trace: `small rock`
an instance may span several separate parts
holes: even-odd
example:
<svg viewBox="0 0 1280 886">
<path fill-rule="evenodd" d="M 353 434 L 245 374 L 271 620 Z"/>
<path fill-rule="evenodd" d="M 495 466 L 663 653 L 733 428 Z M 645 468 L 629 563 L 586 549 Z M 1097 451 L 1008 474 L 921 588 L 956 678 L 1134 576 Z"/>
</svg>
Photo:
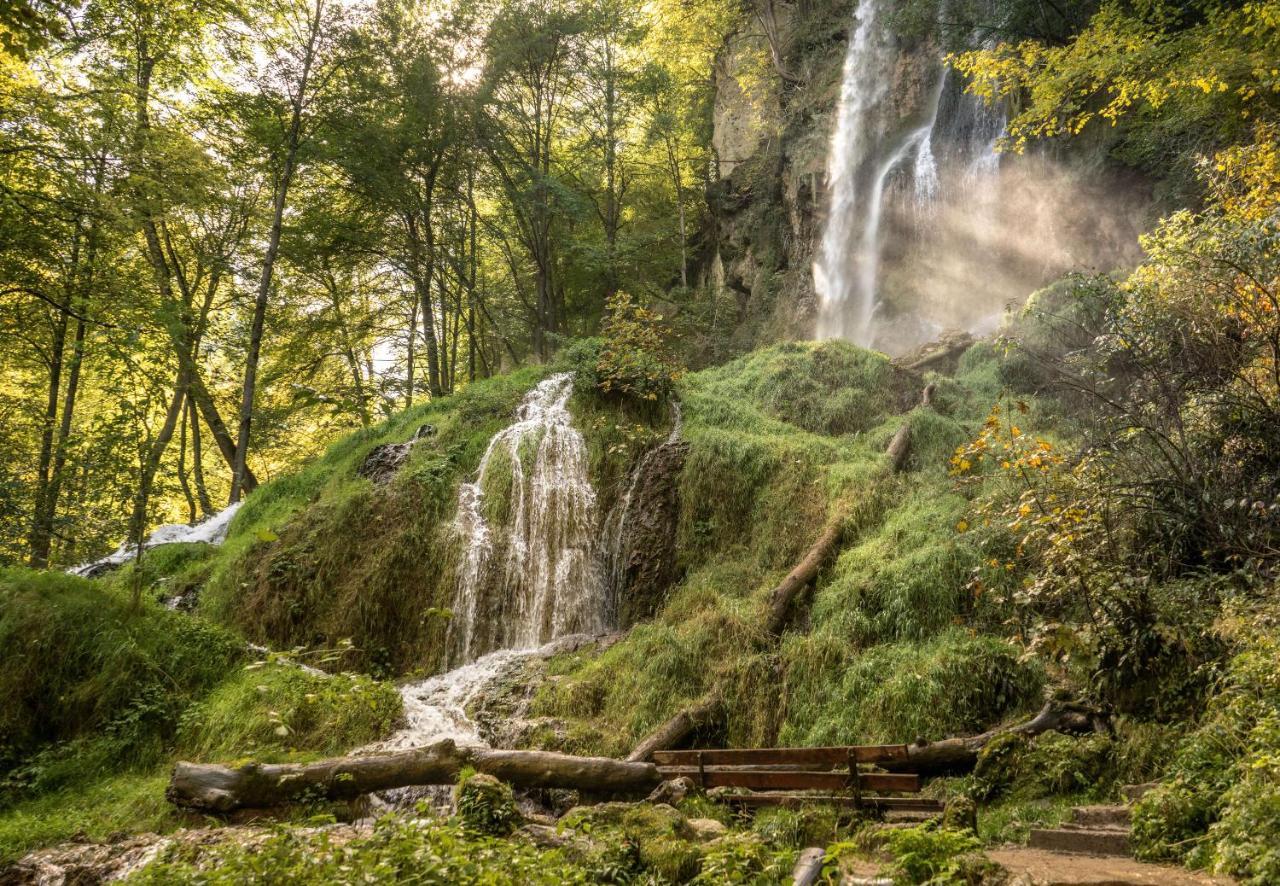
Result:
<svg viewBox="0 0 1280 886">
<path fill-rule="evenodd" d="M 687 825 L 691 828 L 696 839 L 700 841 L 709 841 L 724 835 L 728 832 L 727 826 L 721 822 L 714 819 L 702 818 L 688 819 Z"/>
<path fill-rule="evenodd" d="M 696 789 L 695 783 L 685 775 L 677 778 L 665 781 L 661 784 L 648 796 L 647 801 L 653 803 L 663 803 L 675 806 Z"/>
<path fill-rule="evenodd" d="M 971 798 L 961 796 L 953 798 L 946 803 L 941 825 L 945 828 L 973 833 L 977 834 L 977 806 Z"/>
</svg>

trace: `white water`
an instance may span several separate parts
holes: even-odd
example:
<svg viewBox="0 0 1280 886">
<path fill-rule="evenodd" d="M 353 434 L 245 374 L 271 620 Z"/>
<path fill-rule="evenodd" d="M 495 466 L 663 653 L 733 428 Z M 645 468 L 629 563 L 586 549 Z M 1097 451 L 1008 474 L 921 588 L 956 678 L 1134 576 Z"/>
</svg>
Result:
<svg viewBox="0 0 1280 886">
<path fill-rule="evenodd" d="M 890 7 L 882 0 L 861 0 L 844 64 L 840 102 L 828 159 L 829 210 L 813 273 L 819 304 L 816 335 L 819 339 L 844 338 L 867 347 L 877 345 L 877 319 L 883 297 L 882 258 L 885 247 L 884 221 L 899 177 L 910 178 L 912 238 L 923 239 L 946 214 L 942 202 L 958 203 L 974 224 L 983 224 L 971 211 L 991 204 L 1000 160 L 995 147 L 1006 123 L 1001 109 L 989 109 L 973 96 L 963 95 L 943 112 L 943 97 L 951 83 L 951 72 L 940 64 L 933 85 L 915 125 L 904 132 L 888 132 L 889 123 L 898 113 L 890 87 L 902 58 L 884 14 Z M 918 317 L 921 326 L 929 326 L 929 317 Z"/>
<path fill-rule="evenodd" d="M 873 154 L 880 132 L 876 124 L 877 112 L 888 95 L 893 64 L 897 54 L 888 31 L 879 21 L 880 0 L 862 0 L 857 7 L 857 21 L 843 65 L 841 93 L 836 125 L 828 155 L 828 185 L 831 195 L 826 227 L 814 269 L 815 288 L 819 299 L 817 338 L 848 338 L 866 345 L 874 303 L 874 269 L 854 269 L 863 256 L 861 247 L 874 238 L 868 215 L 879 217 L 879 200 L 864 200 L 859 187 L 865 165 Z"/>
<path fill-rule="evenodd" d="M 417 748 L 448 738 L 460 746 L 487 746 L 465 709 L 486 687 L 510 666 L 536 654 L 534 650 L 499 650 L 453 670 L 400 688 L 407 725 L 392 736 L 370 747 L 365 751 L 392 751 Z"/>
<path fill-rule="evenodd" d="M 604 624 L 602 584 L 596 547 L 597 501 L 587 473 L 587 448 L 581 433 L 573 427 L 567 404 L 573 390 L 573 374 L 559 373 L 543 381 L 528 394 L 517 411 L 517 421 L 493 437 L 480 463 L 476 481 L 461 485 L 455 527 L 463 548 L 450 625 L 450 661 L 462 665 L 491 650 L 531 648 L 570 633 L 596 633 Z M 506 485 L 509 505 L 500 525 L 491 525 L 485 511 L 487 489 Z"/>
<path fill-rule="evenodd" d="M 217 546 L 225 541 L 231 522 L 243 502 L 237 502 L 196 524 L 167 524 L 157 527 L 142 544 L 144 550 L 165 544 L 201 542 Z M 91 576 L 109 567 L 121 566 L 137 554 L 137 548 L 127 541 L 122 543 L 116 551 L 102 558 L 67 569 L 72 575 Z"/>
</svg>

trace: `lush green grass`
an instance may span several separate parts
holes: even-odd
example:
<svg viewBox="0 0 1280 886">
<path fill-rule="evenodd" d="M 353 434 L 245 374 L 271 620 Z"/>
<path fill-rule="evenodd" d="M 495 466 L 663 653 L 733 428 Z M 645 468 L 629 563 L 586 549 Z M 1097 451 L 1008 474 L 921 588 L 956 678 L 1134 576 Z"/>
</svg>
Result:
<svg viewBox="0 0 1280 886">
<path fill-rule="evenodd" d="M 1018 649 L 996 638 L 977 635 L 955 628 L 923 641 L 874 646 L 859 654 L 844 640 L 826 631 L 788 637 L 781 655 L 788 678 L 787 713 L 780 739 L 787 744 L 807 745 L 910 742 L 918 738 L 932 739 L 980 731 L 1037 701 L 1044 675 L 1032 664 L 1020 662 Z"/>
<path fill-rule="evenodd" d="M 0 813 L 0 867 L 32 850 L 77 838 L 92 841 L 105 841 L 117 833 L 171 832 L 184 822 L 164 796 L 168 773 L 156 770 L 144 773 L 125 773 L 64 788 L 24 802 Z"/>
<path fill-rule="evenodd" d="M 134 610 L 126 593 L 113 586 L 58 573 L 13 569 L 0 572 L 0 699 L 0 752 L 12 761 L 29 755 L 39 747 L 69 747 L 69 743 L 92 739 L 103 753 L 61 755 L 79 757 L 74 768 L 103 767 L 105 772 L 131 765 L 146 765 L 159 757 L 184 708 L 226 675 L 243 656 L 243 645 L 225 630 L 144 601 Z M 55 761 L 48 754 L 40 766 L 9 780 L 40 782 L 49 788 L 72 773 L 59 771 L 66 761 Z"/>
<path fill-rule="evenodd" d="M 401 697 L 393 686 L 358 674 L 315 675 L 288 663 L 274 663 L 244 670 L 226 680 L 184 714 L 177 738 L 178 755 L 198 761 L 225 761 L 248 755 L 261 762 L 307 754 L 334 755 L 389 735 L 402 713 Z"/>
</svg>

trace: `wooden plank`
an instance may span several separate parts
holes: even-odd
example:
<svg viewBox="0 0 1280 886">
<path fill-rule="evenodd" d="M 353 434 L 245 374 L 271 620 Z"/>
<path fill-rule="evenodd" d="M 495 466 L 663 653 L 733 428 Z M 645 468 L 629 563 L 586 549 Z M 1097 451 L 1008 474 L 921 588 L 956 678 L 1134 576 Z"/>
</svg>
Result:
<svg viewBox="0 0 1280 886">
<path fill-rule="evenodd" d="M 901 762 L 908 759 L 907 745 L 883 745 L 879 746 L 850 746 L 803 748 L 725 749 L 666 751 L 655 751 L 651 759 L 660 766 L 695 766 L 700 753 L 705 765 L 710 766 L 802 764 L 817 767 L 847 767 L 850 751 L 859 763 Z"/>
<path fill-rule="evenodd" d="M 802 794 L 782 792 L 723 795 L 720 800 L 727 803 L 749 807 L 766 806 L 778 806 L 795 807 L 814 804 L 855 805 L 855 798 L 848 794 L 829 795 L 817 794 Z M 944 809 L 944 804 L 936 800 L 919 798 L 862 796 L 861 806 L 888 810 L 934 812 L 941 813 Z"/>
<path fill-rule="evenodd" d="M 851 787 L 848 773 L 835 771 L 782 771 L 752 768 L 712 767 L 659 767 L 659 772 L 664 779 L 687 776 L 704 787 L 737 787 L 770 790 L 843 790 Z M 860 773 L 858 779 L 861 790 L 882 791 L 915 792 L 920 790 L 920 779 L 918 775 L 901 773 Z"/>
</svg>

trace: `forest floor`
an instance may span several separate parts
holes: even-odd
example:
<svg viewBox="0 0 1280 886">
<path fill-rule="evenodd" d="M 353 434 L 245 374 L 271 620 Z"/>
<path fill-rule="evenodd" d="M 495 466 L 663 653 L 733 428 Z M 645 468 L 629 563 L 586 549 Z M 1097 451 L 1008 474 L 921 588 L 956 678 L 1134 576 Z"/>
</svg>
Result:
<svg viewBox="0 0 1280 886">
<path fill-rule="evenodd" d="M 1237 881 L 1227 877 L 1215 876 L 1183 868 L 1145 863 L 1130 858 L 1095 856 L 1015 847 L 986 852 L 987 856 L 1007 870 L 1011 876 L 1011 886 L 1229 886 Z"/>
</svg>

